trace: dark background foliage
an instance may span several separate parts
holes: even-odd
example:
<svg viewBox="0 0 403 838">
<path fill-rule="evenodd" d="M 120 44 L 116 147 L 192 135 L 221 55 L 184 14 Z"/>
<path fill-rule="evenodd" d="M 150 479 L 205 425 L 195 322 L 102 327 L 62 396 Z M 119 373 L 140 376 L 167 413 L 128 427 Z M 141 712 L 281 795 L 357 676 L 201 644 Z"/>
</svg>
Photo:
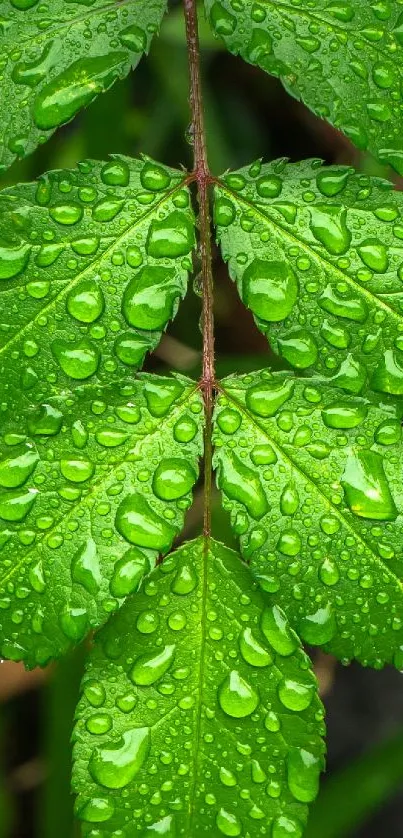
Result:
<svg viewBox="0 0 403 838">
<path fill-rule="evenodd" d="M 344 669 L 329 657 L 312 653 L 327 711 L 328 733 L 328 772 L 311 818 L 307 838 L 400 838 L 403 834 L 403 682 L 401 674 L 390 669 L 377 673 L 354 665 Z M 46 672 L 25 673 L 18 664 L 0 664 L 0 838 L 72 838 L 79 833 L 73 822 L 72 801 L 69 792 L 71 728 L 85 654 L 84 647 Z M 182 20 L 178 3 L 172 2 L 172 15 L 165 22 L 160 39 L 155 41 L 150 55 L 129 79 L 119 83 L 29 158 L 14 165 L 2 185 L 30 180 L 46 170 L 73 166 L 84 157 L 105 158 L 110 151 L 135 156 L 143 152 L 173 166 L 191 166 L 192 152 L 189 127 L 187 61 Z M 283 156 L 296 160 L 306 157 L 319 157 L 330 163 L 352 164 L 368 172 L 386 174 L 370 159 L 361 157 L 341 134 L 313 116 L 305 107 L 287 95 L 279 82 L 226 53 L 202 24 L 203 63 L 210 166 L 215 174 L 262 157 L 268 160 Z M 216 252 L 215 261 L 215 295 L 217 371 L 220 375 L 275 365 L 264 337 L 258 332 L 248 311 L 241 305 Z M 167 336 L 147 363 L 150 370 L 178 369 L 191 376 L 199 373 L 201 337 L 196 327 L 201 311 L 196 280 Z M 217 495 L 214 500 L 215 536 L 232 546 L 228 524 Z M 195 501 L 186 523 L 185 536 L 195 535 L 201 523 L 202 493 L 196 488 Z"/>
</svg>

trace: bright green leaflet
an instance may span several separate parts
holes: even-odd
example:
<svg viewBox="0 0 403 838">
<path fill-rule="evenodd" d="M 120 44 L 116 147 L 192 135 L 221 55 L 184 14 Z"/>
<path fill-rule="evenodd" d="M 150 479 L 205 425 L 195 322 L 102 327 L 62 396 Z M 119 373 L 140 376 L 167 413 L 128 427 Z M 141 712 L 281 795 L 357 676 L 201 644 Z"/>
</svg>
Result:
<svg viewBox="0 0 403 838">
<path fill-rule="evenodd" d="M 320 645 L 346 661 L 354 658 L 378 668 L 389 661 L 403 668 L 403 632 L 402 547 L 403 493 L 400 474 L 403 455 L 401 420 L 403 404 L 386 407 L 380 400 L 348 396 L 314 378 L 296 379 L 289 373 L 271 374 L 268 370 L 245 376 L 225 378 L 216 409 L 215 462 L 226 508 L 231 512 L 232 525 L 240 540 L 242 553 L 273 603 L 280 605 L 305 643 Z"/>
<path fill-rule="evenodd" d="M 45 404 L 25 411 L 24 420 L 17 424 L 13 421 L 3 427 L 0 442 L 0 656 L 43 666 L 83 638 L 91 628 L 99 626 L 139 584 L 141 577 L 153 567 L 158 556 L 167 552 L 183 525 L 185 512 L 191 502 L 191 491 L 198 474 L 198 461 L 202 451 L 203 401 L 193 382 L 180 376 L 168 378 L 143 374 L 136 379 L 123 379 L 118 386 L 96 387 L 86 384 L 47 400 Z"/>
<path fill-rule="evenodd" d="M 370 388 L 380 394 L 403 395 L 403 199 L 389 182 L 357 173 L 346 167 L 323 167 L 320 161 L 309 161 L 293 164 L 280 160 L 267 165 L 256 164 L 226 176 L 216 188 L 215 218 L 223 254 L 244 302 L 253 312 L 258 326 L 268 337 L 273 348 L 288 363 L 300 370 L 318 371 L 347 392 L 356 395 Z"/>
<path fill-rule="evenodd" d="M 399 3 L 382 2 L 368 3 L 361 0 L 314 0 L 295 3 L 247 0 L 205 0 L 205 7 L 214 30 L 225 42 L 229 50 L 281 79 L 288 92 L 301 100 L 315 112 L 344 132 L 359 149 L 368 150 L 403 175 L 403 115 L 402 100 L 403 14 Z"/>
<path fill-rule="evenodd" d="M 306 804 L 314 798 L 323 761 L 322 726 L 323 714 L 309 660 L 281 610 L 268 606 L 236 553 L 216 542 L 199 539 L 182 546 L 147 578 L 138 594 L 130 600 L 97 636 L 83 682 L 83 694 L 78 706 L 75 734 L 74 788 L 79 794 L 76 810 L 85 823 L 84 834 L 88 838 L 114 834 L 127 838 L 163 835 L 172 838 L 220 835 L 253 838 L 257 833 L 275 838 L 300 838 L 307 815 Z"/>
<path fill-rule="evenodd" d="M 56 128 L 72 119 L 79 110 L 137 65 L 144 53 L 148 52 L 152 37 L 159 28 L 166 6 L 166 0 L 122 0 L 115 2 L 104 0 L 53 0 L 45 6 L 37 0 L 3 0 L 1 7 L 1 54 L 2 76 L 0 87 L 0 99 L 4 103 L 0 133 L 0 171 L 10 165 L 16 157 L 21 157 L 33 151 L 37 145 L 45 142 Z"/>
<path fill-rule="evenodd" d="M 87 161 L 74 170 L 48 173 L 36 183 L 17 186 L 3 191 L 0 196 L 0 215 L 2 234 L 0 250 L 0 376 L 2 384 L 2 415 L 10 415 L 18 422 L 29 404 L 35 404 L 84 381 L 92 383 L 111 383 L 129 371 L 140 367 L 146 352 L 156 346 L 168 322 L 176 313 L 179 301 L 185 294 L 195 238 L 193 213 L 183 174 L 157 164 L 149 159 L 133 160 L 115 156 L 105 163 Z"/>
</svg>

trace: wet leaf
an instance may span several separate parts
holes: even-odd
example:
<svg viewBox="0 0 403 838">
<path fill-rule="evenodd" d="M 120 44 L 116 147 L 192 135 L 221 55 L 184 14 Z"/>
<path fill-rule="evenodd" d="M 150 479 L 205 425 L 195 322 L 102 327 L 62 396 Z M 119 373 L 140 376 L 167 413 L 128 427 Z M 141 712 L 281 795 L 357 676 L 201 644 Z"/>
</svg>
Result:
<svg viewBox="0 0 403 838">
<path fill-rule="evenodd" d="M 137 161 L 115 155 L 105 163 L 87 161 L 74 170 L 51 172 L 35 183 L 8 188 L 0 195 L 0 368 L 2 413 L 19 422 L 28 406 L 48 400 L 49 396 L 82 383 L 110 383 L 142 365 L 145 354 L 157 345 L 168 322 L 176 313 L 179 302 L 185 293 L 194 239 L 194 219 L 184 175 L 146 158 Z"/>
<path fill-rule="evenodd" d="M 217 542 L 198 539 L 178 549 L 144 582 L 141 590 L 97 636 L 83 681 L 75 732 L 74 788 L 79 794 L 75 808 L 89 837 L 98 823 L 108 836 L 119 829 L 125 834 L 180 836 L 202 834 L 232 836 L 263 834 L 283 838 L 301 838 L 309 802 L 314 798 L 323 761 L 322 728 L 323 713 L 309 661 L 280 609 L 268 606 L 236 554 Z"/>
<path fill-rule="evenodd" d="M 401 468 L 403 454 L 401 421 L 403 405 L 386 407 L 382 400 L 349 396 L 316 378 L 295 378 L 289 373 L 271 373 L 267 370 L 244 376 L 224 379 L 216 409 L 215 432 L 217 479 L 244 557 L 272 603 L 283 608 L 292 625 L 306 643 L 321 646 L 345 661 L 355 658 L 364 664 L 379 667 L 388 662 L 403 668 L 403 609 L 401 542 L 403 507 Z"/>
<path fill-rule="evenodd" d="M 258 326 L 267 336 L 274 350 L 289 364 L 299 370 L 317 371 L 351 395 L 364 394 L 367 388 L 386 396 L 403 394 L 403 207 L 401 193 L 394 191 L 390 182 L 356 173 L 351 169 L 339 166 L 323 167 L 319 160 L 291 164 L 281 160 L 267 165 L 256 164 L 225 176 L 216 189 L 215 218 L 223 254 L 243 300 L 253 313 Z"/>
<path fill-rule="evenodd" d="M 153 35 L 158 29 L 166 7 L 166 0 L 123 0 L 113 3 L 102 0 L 52 0 L 50 5 L 40 4 L 38 0 L 8 0 L 3 6 L 1 19 L 2 69 L 0 96 L 4 106 L 0 135 L 0 171 L 10 165 L 16 157 L 23 157 L 45 141 L 61 125 L 71 120 L 81 108 L 90 104 L 96 96 L 105 91 L 119 78 L 123 78 L 140 60 L 143 54 L 148 52 Z"/>
<path fill-rule="evenodd" d="M 403 175 L 403 159 L 401 95 L 403 40 L 403 17 L 399 3 L 364 3 L 359 0 L 288 4 L 269 2 L 258 3 L 250 0 L 235 4 L 232 0 L 205 0 L 205 7 L 214 31 L 234 54 L 239 54 L 247 61 L 280 78 L 288 91 L 317 114 L 345 133 L 360 150 L 368 150 Z"/>
</svg>

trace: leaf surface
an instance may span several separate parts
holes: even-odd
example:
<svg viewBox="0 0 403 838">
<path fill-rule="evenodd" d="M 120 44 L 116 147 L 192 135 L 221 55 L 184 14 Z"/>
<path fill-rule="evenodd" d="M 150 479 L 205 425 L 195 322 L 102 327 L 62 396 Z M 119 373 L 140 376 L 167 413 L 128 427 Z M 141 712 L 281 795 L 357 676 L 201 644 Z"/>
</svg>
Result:
<svg viewBox="0 0 403 838">
<path fill-rule="evenodd" d="M 194 239 L 194 219 L 183 174 L 162 166 L 147 158 L 135 160 L 117 156 L 104 163 L 87 161 L 72 171 L 51 172 L 35 183 L 17 186 L 0 194 L 0 219 L 3 238 L 0 245 L 0 389 L 4 412 L 19 422 L 26 408 L 85 381 L 106 384 L 118 379 L 129 370 L 141 366 L 145 353 L 156 346 L 168 322 L 176 313 L 179 301 L 185 295 Z"/>
<path fill-rule="evenodd" d="M 402 79 L 403 15 L 399 3 L 364 3 L 360 0 L 345 2 L 318 0 L 314 3 L 297 3 L 245 0 L 236 4 L 230 0 L 205 0 L 205 7 L 214 31 L 224 40 L 229 50 L 280 79 L 288 91 L 317 114 L 345 133 L 360 150 L 369 150 L 383 162 L 392 166 L 399 174 L 403 174 L 402 111 Z"/>
<path fill-rule="evenodd" d="M 300 838 L 307 815 L 306 804 L 314 798 L 323 761 L 321 736 L 323 713 L 309 661 L 280 609 L 265 607 L 264 599 L 236 554 L 218 543 L 199 539 L 182 547 L 163 562 L 144 583 L 141 590 L 97 636 L 83 682 L 75 732 L 74 788 L 79 794 L 76 810 L 84 822 L 84 834 L 92 837 L 98 826 L 108 834 L 120 829 L 120 836 L 200 836 L 241 835 L 250 838 L 256 834 Z"/>
<path fill-rule="evenodd" d="M 403 665 L 402 524 L 403 520 L 401 406 L 386 406 L 380 401 L 348 396 L 314 378 L 296 379 L 290 374 L 265 371 L 245 376 L 225 378 L 215 412 L 215 462 L 226 508 L 230 511 L 233 528 L 240 539 L 241 552 L 272 601 L 283 608 L 298 634 L 309 644 L 321 646 L 344 660 L 355 658 L 368 665 L 381 666 L 392 661 L 400 669 Z"/>
<path fill-rule="evenodd" d="M 166 553 L 183 525 L 185 511 L 191 503 L 191 491 L 198 474 L 198 459 L 202 452 L 202 400 L 192 381 L 178 376 L 170 378 L 142 374 L 136 379 L 122 380 L 120 387 L 81 385 L 25 412 L 23 421 L 2 428 L 0 447 L 0 655 L 16 660 L 23 659 L 29 666 L 46 664 L 107 619 L 129 593 L 136 590 L 143 575 L 154 565 L 158 555 Z"/>
<path fill-rule="evenodd" d="M 389 182 L 359 174 L 345 167 L 323 167 L 319 160 L 291 164 L 281 160 L 262 166 L 258 163 L 227 176 L 216 188 L 215 217 L 224 258 L 229 261 L 229 269 L 244 302 L 252 311 L 259 327 L 268 337 L 275 351 L 288 363 L 300 370 L 318 371 L 335 385 L 356 396 L 368 387 L 381 394 L 403 395 L 403 199 Z"/>
<path fill-rule="evenodd" d="M 3 0 L 0 37 L 3 71 L 0 86 L 0 96 L 3 106 L 0 134 L 0 168 L 5 169 L 16 158 L 28 154 L 45 141 L 61 125 L 71 120 L 82 107 L 89 105 L 97 95 L 107 90 L 118 78 L 122 78 L 137 65 L 143 54 L 148 52 L 153 35 L 158 29 L 166 8 L 166 0 L 120 0 L 114 3 L 107 0 L 52 0 L 50 5 L 40 4 L 38 0 Z"/>
</svg>

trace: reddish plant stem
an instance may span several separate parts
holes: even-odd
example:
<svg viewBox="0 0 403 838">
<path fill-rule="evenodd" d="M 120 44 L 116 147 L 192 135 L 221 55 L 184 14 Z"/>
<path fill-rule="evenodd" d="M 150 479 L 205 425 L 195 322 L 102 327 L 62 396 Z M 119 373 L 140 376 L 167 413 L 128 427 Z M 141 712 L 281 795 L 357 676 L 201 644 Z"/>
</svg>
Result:
<svg viewBox="0 0 403 838">
<path fill-rule="evenodd" d="M 184 9 L 189 62 L 190 84 L 190 104 L 192 120 L 191 128 L 194 142 L 194 165 L 193 178 L 197 184 L 199 208 L 199 225 L 201 266 L 203 301 L 202 314 L 203 338 L 203 365 L 200 386 L 203 393 L 205 409 L 205 482 L 204 505 L 204 535 L 208 537 L 211 533 L 212 465 L 212 421 L 215 381 L 214 348 L 213 284 L 211 226 L 209 199 L 209 187 L 213 180 L 209 169 L 206 142 L 200 66 L 200 50 L 198 29 L 197 0 L 184 0 Z"/>
</svg>

